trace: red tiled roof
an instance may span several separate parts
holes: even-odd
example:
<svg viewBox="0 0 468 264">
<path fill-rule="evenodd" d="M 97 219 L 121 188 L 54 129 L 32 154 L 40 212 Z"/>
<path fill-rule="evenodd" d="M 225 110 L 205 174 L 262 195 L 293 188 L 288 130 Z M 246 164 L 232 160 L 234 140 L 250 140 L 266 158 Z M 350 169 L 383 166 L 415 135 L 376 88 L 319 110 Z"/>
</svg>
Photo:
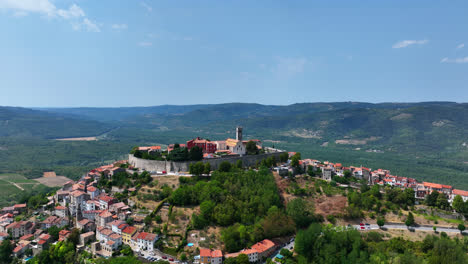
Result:
<svg viewBox="0 0 468 264">
<path fill-rule="evenodd" d="M 111 217 L 112 215 L 112 213 L 108 212 L 110 211 L 105 210 L 103 211 L 98 215 L 101 217 Z"/>
<path fill-rule="evenodd" d="M 423 182 L 423 185 L 426 187 L 434 188 L 438 189 L 442 189 L 442 185 L 440 184 L 425 182 Z"/>
<path fill-rule="evenodd" d="M 251 248 L 256 250 L 257 252 L 262 253 L 269 250 L 275 246 L 275 245 L 271 240 L 265 239 L 253 245 Z"/>
<path fill-rule="evenodd" d="M 16 209 L 17 208 L 26 208 L 26 204 L 15 204 L 13 207 Z"/>
<path fill-rule="evenodd" d="M 58 210 L 66 210 L 67 208 L 63 206 L 56 206 L 55 209 Z"/>
<path fill-rule="evenodd" d="M 156 238 L 156 234 L 149 233 L 145 232 L 141 232 L 138 236 L 137 239 L 140 239 L 148 241 L 152 241 Z"/>
<path fill-rule="evenodd" d="M 126 228 L 122 230 L 122 233 L 125 233 L 131 235 L 136 232 L 136 228 L 132 226 L 127 226 Z"/>
<path fill-rule="evenodd" d="M 93 192 L 97 191 L 97 188 L 92 186 L 91 186 L 87 188 L 88 193 L 89 192 Z"/>
<path fill-rule="evenodd" d="M 110 235 L 109 238 L 114 239 L 119 239 L 121 236 L 118 234 L 114 233 Z"/>
<path fill-rule="evenodd" d="M 101 200 L 107 203 L 113 200 L 114 200 L 114 198 L 110 196 L 106 195 L 103 195 L 99 197 L 99 200 Z"/>
<path fill-rule="evenodd" d="M 40 240 L 39 240 L 38 244 L 42 245 L 46 243 L 47 243 L 47 241 L 42 239 Z"/>
<path fill-rule="evenodd" d="M 211 254 L 211 257 L 216 258 L 223 257 L 223 254 L 221 250 L 213 250 Z"/>
<path fill-rule="evenodd" d="M 453 194 L 463 196 L 468 197 L 468 191 L 455 189 L 452 191 Z"/>
<path fill-rule="evenodd" d="M 211 251 L 210 249 L 202 248 L 201 248 L 199 249 L 200 253 L 200 257 L 211 257 Z"/>
<path fill-rule="evenodd" d="M 20 240 L 27 240 L 35 236 L 31 234 L 26 234 L 28 235 L 25 235 L 21 237 L 20 236 Z"/>
</svg>

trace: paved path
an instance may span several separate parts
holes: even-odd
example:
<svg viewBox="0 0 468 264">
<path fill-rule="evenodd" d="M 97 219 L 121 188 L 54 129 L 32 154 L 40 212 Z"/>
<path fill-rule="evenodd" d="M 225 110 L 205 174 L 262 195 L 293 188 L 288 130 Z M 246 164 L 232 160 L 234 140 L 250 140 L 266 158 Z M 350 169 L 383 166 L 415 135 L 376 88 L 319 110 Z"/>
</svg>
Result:
<svg viewBox="0 0 468 264">
<path fill-rule="evenodd" d="M 383 228 L 390 229 L 402 229 L 407 230 L 408 228 L 406 225 L 402 224 L 387 224 L 383 226 Z M 363 226 L 367 229 L 361 229 L 361 225 L 354 225 L 353 227 L 360 231 L 372 230 L 376 230 L 380 229 L 378 225 L 373 224 L 368 226 Z M 455 228 L 437 227 L 436 231 L 441 232 L 447 232 L 445 233 L 451 232 L 460 233 L 460 231 L 459 230 Z M 433 228 L 428 226 L 413 226 L 415 227 L 411 227 L 411 229 L 422 231 L 433 231 Z M 468 231 L 464 231 L 463 234 L 468 234 Z"/>
<path fill-rule="evenodd" d="M 13 182 L 9 181 L 6 181 L 13 185 L 17 187 L 19 189 L 23 191 L 24 191 L 24 188 L 23 188 L 17 184 Z"/>
</svg>

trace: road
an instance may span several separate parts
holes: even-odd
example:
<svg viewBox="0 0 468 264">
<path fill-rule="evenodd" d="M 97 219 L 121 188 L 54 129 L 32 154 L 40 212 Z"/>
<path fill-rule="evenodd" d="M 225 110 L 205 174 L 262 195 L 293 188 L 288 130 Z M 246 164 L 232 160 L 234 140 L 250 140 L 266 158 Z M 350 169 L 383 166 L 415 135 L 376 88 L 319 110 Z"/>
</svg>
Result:
<svg viewBox="0 0 468 264">
<path fill-rule="evenodd" d="M 406 230 L 409 228 L 405 225 L 401 224 L 387 224 L 383 226 L 383 228 L 390 229 L 402 229 Z M 353 227 L 361 231 L 372 230 L 376 230 L 380 229 L 378 225 L 370 224 L 372 225 L 366 226 L 364 227 L 367 229 L 361 229 L 361 225 L 354 225 Z M 455 228 L 451 228 L 437 227 L 437 231 L 440 232 L 444 232 L 448 233 L 451 232 L 460 233 L 460 231 L 459 230 Z M 413 226 L 415 227 L 411 227 L 411 229 L 422 231 L 433 231 L 433 228 L 428 226 Z M 464 230 L 463 234 L 468 234 L 468 232 Z"/>
</svg>

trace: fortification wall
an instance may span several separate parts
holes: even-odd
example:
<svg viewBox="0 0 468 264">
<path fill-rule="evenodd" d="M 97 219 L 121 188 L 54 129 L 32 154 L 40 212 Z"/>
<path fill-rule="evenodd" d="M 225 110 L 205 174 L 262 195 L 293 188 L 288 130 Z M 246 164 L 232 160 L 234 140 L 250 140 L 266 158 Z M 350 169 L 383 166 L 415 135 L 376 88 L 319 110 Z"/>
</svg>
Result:
<svg viewBox="0 0 468 264">
<path fill-rule="evenodd" d="M 147 171 L 156 171 L 179 172 L 189 172 L 189 165 L 192 163 L 196 163 L 195 161 L 185 162 L 163 161 L 149 160 L 137 158 L 130 154 L 129 155 L 129 163 L 136 168 L 143 169 Z M 201 160 L 205 163 L 210 163 L 212 169 L 217 169 L 222 162 L 227 161 L 234 164 L 240 159 L 245 167 L 254 166 L 259 162 L 271 156 L 275 156 L 279 162 L 279 156 L 284 152 L 275 152 L 269 153 L 256 155 L 234 156 L 218 158 L 208 159 Z"/>
</svg>

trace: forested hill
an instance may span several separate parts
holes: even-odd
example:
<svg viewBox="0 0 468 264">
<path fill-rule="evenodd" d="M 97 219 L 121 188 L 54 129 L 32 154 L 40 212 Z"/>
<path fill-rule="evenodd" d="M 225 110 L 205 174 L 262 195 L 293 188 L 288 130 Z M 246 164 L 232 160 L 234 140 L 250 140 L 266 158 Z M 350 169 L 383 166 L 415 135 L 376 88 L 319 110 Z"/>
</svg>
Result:
<svg viewBox="0 0 468 264">
<path fill-rule="evenodd" d="M 97 121 L 89 120 L 85 120 L 81 118 L 75 118 L 59 114 L 48 113 L 43 111 L 33 110 L 25 108 L 11 107 L 0 107 L 0 137 L 25 138 L 47 138 L 45 139 L 72 137 L 78 137 L 95 136 L 103 133 L 109 130 L 112 126 Z"/>
</svg>

